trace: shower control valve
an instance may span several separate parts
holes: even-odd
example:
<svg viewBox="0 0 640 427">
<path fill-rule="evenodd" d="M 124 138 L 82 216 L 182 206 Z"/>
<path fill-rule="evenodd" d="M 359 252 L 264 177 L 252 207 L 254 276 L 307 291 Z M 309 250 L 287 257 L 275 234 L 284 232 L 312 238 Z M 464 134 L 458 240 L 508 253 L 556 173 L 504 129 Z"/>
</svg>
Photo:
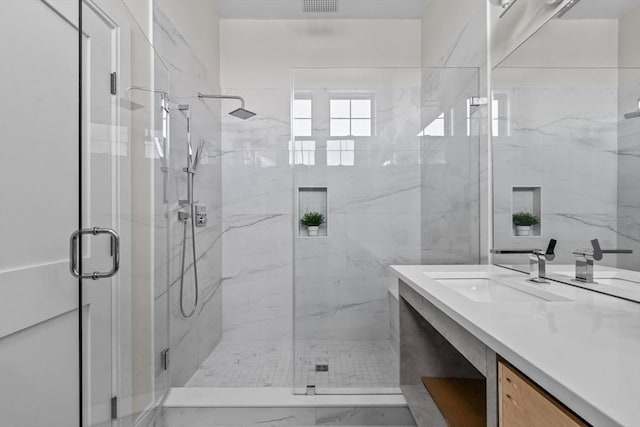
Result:
<svg viewBox="0 0 640 427">
<path fill-rule="evenodd" d="M 197 205 L 195 206 L 196 214 L 196 223 L 195 223 L 197 227 L 202 227 L 206 226 L 208 221 L 207 216 L 207 207 L 204 205 Z"/>
</svg>

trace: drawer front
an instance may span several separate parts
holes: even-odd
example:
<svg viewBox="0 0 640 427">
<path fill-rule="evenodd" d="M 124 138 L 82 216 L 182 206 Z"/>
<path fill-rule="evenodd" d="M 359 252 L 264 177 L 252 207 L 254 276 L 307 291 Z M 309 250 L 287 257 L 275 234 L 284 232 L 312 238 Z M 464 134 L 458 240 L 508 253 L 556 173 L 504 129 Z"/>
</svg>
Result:
<svg viewBox="0 0 640 427">
<path fill-rule="evenodd" d="M 499 365 L 500 403 L 500 427 L 585 427 L 587 426 L 554 399 L 519 373 L 500 361 Z"/>
</svg>

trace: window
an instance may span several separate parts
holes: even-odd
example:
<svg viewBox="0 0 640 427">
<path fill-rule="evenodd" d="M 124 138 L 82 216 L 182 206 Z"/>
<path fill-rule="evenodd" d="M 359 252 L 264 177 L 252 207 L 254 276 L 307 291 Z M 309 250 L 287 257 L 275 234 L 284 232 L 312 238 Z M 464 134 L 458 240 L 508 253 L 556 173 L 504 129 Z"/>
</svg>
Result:
<svg viewBox="0 0 640 427">
<path fill-rule="evenodd" d="M 416 136 L 445 136 L 445 116 L 444 112 L 438 116 Z"/>
<path fill-rule="evenodd" d="M 492 100 L 492 117 L 491 121 L 492 129 L 492 136 L 499 137 L 501 132 L 500 131 L 500 105 L 504 102 L 498 99 L 494 98 Z M 471 136 L 471 101 L 469 98 L 467 101 L 467 136 Z"/>
<path fill-rule="evenodd" d="M 492 121 L 491 119 L 492 127 L 492 136 L 499 137 L 501 133 L 500 130 L 501 125 L 500 124 L 500 116 L 501 114 L 500 107 L 502 103 L 501 100 L 494 98 L 492 101 Z"/>
<path fill-rule="evenodd" d="M 351 166 L 355 165 L 355 140 L 327 140 L 327 166 Z"/>
<path fill-rule="evenodd" d="M 290 140 L 289 145 L 289 164 L 315 165 L 315 154 L 316 144 L 314 140 L 296 140 L 294 145 Z"/>
<path fill-rule="evenodd" d="M 340 98 L 340 99 L 330 99 L 330 136 L 372 136 L 372 99 L 350 99 Z"/>
<path fill-rule="evenodd" d="M 296 138 L 307 136 L 312 136 L 312 103 L 311 99 L 294 99 L 294 106 L 293 116 L 294 120 L 294 134 Z"/>
</svg>

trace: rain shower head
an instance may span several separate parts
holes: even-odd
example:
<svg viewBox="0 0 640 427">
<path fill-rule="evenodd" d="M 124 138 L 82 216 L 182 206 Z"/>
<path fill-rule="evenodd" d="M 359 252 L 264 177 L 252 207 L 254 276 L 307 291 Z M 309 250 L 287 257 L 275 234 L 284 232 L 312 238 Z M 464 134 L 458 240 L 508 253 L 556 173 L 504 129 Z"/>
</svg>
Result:
<svg viewBox="0 0 640 427">
<path fill-rule="evenodd" d="M 624 114 L 624 118 L 627 120 L 631 119 L 640 118 L 640 100 L 639 98 L 637 104 L 637 108 L 635 111 L 627 113 Z"/>
<path fill-rule="evenodd" d="M 244 98 L 239 96 L 225 95 L 210 95 L 198 93 L 198 98 L 201 99 L 209 98 L 210 99 L 235 99 L 241 101 L 241 107 L 229 113 L 231 115 L 238 118 L 245 120 L 251 118 L 257 114 L 245 109 L 245 103 Z"/>
<path fill-rule="evenodd" d="M 256 115 L 256 114 L 250 111 L 243 108 L 239 108 L 235 110 L 230 112 L 229 114 L 235 117 L 245 120 L 250 118 Z"/>
</svg>

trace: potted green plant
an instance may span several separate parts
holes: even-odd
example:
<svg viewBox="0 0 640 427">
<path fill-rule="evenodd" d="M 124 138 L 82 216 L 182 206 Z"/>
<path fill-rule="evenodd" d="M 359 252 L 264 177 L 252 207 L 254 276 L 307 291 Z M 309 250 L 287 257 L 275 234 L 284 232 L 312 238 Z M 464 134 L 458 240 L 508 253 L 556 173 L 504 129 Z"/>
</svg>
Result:
<svg viewBox="0 0 640 427">
<path fill-rule="evenodd" d="M 301 224 L 307 227 L 308 236 L 318 236 L 319 227 L 324 221 L 324 215 L 318 212 L 307 212 L 300 220 Z"/>
<path fill-rule="evenodd" d="M 516 236 L 532 236 L 532 226 L 538 224 L 539 224 L 539 218 L 535 214 L 528 212 L 518 212 L 513 214 L 513 222 L 516 227 Z"/>
</svg>

